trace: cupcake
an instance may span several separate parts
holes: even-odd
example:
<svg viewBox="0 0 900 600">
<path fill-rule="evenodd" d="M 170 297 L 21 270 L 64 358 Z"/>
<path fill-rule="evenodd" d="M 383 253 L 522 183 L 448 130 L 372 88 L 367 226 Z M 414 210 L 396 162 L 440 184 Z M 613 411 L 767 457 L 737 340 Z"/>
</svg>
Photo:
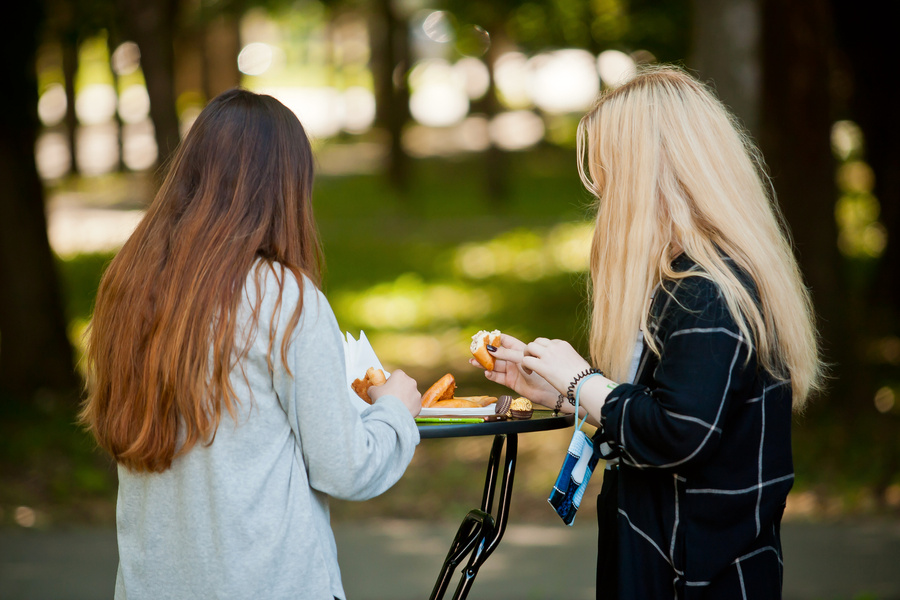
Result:
<svg viewBox="0 0 900 600">
<path fill-rule="evenodd" d="M 512 400 L 510 410 L 511 417 L 517 419 L 530 419 L 533 414 L 533 405 L 527 398 L 519 397 Z"/>
</svg>

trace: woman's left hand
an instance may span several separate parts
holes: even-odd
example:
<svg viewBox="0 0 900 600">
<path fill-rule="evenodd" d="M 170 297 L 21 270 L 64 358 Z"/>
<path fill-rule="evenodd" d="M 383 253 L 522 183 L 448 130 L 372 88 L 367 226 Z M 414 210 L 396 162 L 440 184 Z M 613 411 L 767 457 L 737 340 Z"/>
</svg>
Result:
<svg viewBox="0 0 900 600">
<path fill-rule="evenodd" d="M 542 377 L 561 393 L 565 394 L 568 387 L 578 373 L 590 368 L 592 366 L 565 340 L 538 338 L 525 346 L 522 366 L 533 371 Z"/>
</svg>

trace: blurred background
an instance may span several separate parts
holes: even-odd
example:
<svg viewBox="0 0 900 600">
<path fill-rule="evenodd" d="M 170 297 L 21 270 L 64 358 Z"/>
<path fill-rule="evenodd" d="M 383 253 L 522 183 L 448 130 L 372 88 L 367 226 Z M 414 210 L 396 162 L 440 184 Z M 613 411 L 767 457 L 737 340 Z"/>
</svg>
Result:
<svg viewBox="0 0 900 600">
<path fill-rule="evenodd" d="M 711 85 L 762 148 L 820 318 L 819 325 L 832 376 L 828 391 L 795 418 L 794 441 L 797 476 L 786 518 L 810 520 L 900 516 L 900 301 L 900 164 L 897 84 L 889 63 L 894 45 L 889 19 L 878 18 L 872 0 L 506 0 L 44 0 L 23 3 L 0 31 L 4 74 L 0 116 L 0 527 L 25 528 L 114 523 L 115 467 L 73 423 L 81 393 L 81 342 L 102 270 L 136 225 L 154 194 L 167 158 L 206 101 L 234 85 L 273 95 L 295 111 L 313 139 L 318 165 L 314 203 L 326 253 L 325 289 L 343 329 L 356 336 L 364 329 L 387 369 L 402 368 L 417 377 L 421 392 L 447 371 L 455 374 L 461 395 L 502 394 L 466 363 L 469 337 L 477 330 L 498 328 L 523 339 L 545 336 L 569 339 L 586 355 L 586 295 L 591 199 L 578 180 L 574 144 L 576 123 L 601 90 L 624 82 L 639 65 L 660 62 L 681 64 Z M 376 501 L 335 504 L 335 521 L 383 517 L 456 519 L 477 502 L 490 439 L 425 441 L 404 479 Z M 554 522 L 546 501 L 571 431 L 521 436 L 514 519 Z"/>
</svg>

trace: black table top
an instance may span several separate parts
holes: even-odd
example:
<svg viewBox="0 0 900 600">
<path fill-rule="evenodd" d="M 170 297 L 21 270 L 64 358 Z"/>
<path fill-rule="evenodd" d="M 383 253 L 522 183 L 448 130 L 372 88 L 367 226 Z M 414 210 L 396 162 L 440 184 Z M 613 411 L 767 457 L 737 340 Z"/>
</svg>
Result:
<svg viewBox="0 0 900 600">
<path fill-rule="evenodd" d="M 531 418 L 523 420 L 510 419 L 502 421 L 475 423 L 421 423 L 417 424 L 421 439 L 478 436 L 543 431 L 561 429 L 572 426 L 574 422 L 574 414 L 562 414 L 555 416 L 552 410 L 535 410 Z"/>
</svg>

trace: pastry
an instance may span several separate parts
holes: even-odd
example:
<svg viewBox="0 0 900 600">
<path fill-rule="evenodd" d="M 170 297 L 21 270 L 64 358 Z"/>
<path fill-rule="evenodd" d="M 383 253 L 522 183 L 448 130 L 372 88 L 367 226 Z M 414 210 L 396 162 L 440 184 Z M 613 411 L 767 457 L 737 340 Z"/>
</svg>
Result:
<svg viewBox="0 0 900 600">
<path fill-rule="evenodd" d="M 370 367 L 363 378 L 356 378 L 351 384 L 352 389 L 368 404 L 372 404 L 372 401 L 368 394 L 369 387 L 376 385 L 381 385 L 386 382 L 386 378 L 382 370 Z"/>
<path fill-rule="evenodd" d="M 469 401 L 480 407 L 484 407 L 488 406 L 497 402 L 497 398 L 492 396 L 474 396 L 460 397 L 454 396 L 454 399 L 465 400 Z"/>
<path fill-rule="evenodd" d="M 452 398 L 456 387 L 455 381 L 452 374 L 447 373 L 430 387 L 422 396 L 422 407 L 427 408 L 432 407 L 438 401 Z"/>
<path fill-rule="evenodd" d="M 445 408 L 452 408 L 456 409 L 461 408 L 468 408 L 473 409 L 482 408 L 481 405 L 469 400 L 461 398 L 448 398 L 450 399 L 439 400 L 430 406 L 430 408 L 444 409 Z"/>
<path fill-rule="evenodd" d="M 490 331 L 482 330 L 472 336 L 472 341 L 470 345 L 470 351 L 481 366 L 488 370 L 493 370 L 495 363 L 495 359 L 488 351 L 486 347 L 488 345 L 499 347 L 502 333 L 498 330 Z"/>
</svg>

